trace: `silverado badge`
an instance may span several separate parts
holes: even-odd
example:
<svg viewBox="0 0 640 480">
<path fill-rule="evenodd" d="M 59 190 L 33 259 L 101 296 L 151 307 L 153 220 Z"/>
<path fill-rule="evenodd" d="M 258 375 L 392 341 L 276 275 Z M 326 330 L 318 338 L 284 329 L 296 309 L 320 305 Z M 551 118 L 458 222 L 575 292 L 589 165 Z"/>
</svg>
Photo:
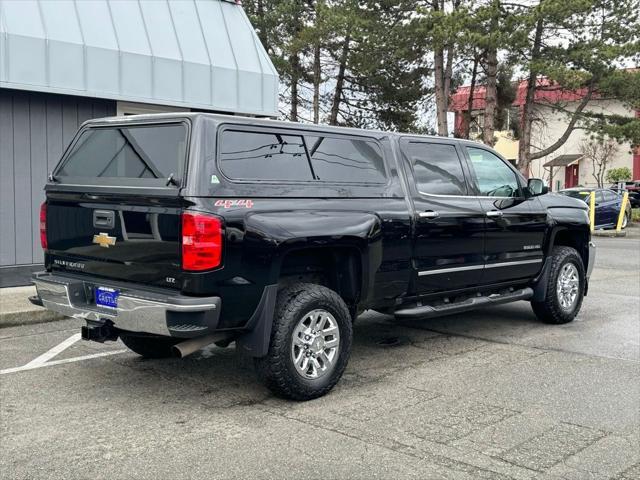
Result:
<svg viewBox="0 0 640 480">
<path fill-rule="evenodd" d="M 98 244 L 102 247 L 107 248 L 116 244 L 116 237 L 109 236 L 107 233 L 102 232 L 98 235 L 94 235 L 93 238 L 93 243 Z"/>
</svg>

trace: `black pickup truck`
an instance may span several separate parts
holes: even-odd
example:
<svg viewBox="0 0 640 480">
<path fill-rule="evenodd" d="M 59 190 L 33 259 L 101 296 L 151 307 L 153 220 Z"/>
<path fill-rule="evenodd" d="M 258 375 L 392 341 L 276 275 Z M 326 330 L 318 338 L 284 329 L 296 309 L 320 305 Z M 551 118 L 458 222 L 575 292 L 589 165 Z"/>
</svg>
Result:
<svg viewBox="0 0 640 480">
<path fill-rule="evenodd" d="M 46 201 L 41 208 L 40 225 L 46 270 L 33 275 L 38 294 L 31 301 L 47 308 L 85 321 L 82 338 L 101 342 L 120 338 L 128 348 L 145 357 L 184 356 L 212 343 L 224 346 L 234 342 L 239 351 L 255 358 L 256 368 L 273 392 L 292 399 L 310 399 L 327 393 L 341 377 L 351 352 L 353 320 L 368 308 L 406 320 L 461 313 L 479 307 L 527 299 L 540 320 L 557 325 L 573 320 L 580 308 L 594 261 L 586 203 L 547 192 L 540 179 L 525 180 L 507 161 L 482 144 L 449 138 L 305 125 L 258 119 L 198 113 L 107 118 L 84 123 L 46 183 Z"/>
</svg>

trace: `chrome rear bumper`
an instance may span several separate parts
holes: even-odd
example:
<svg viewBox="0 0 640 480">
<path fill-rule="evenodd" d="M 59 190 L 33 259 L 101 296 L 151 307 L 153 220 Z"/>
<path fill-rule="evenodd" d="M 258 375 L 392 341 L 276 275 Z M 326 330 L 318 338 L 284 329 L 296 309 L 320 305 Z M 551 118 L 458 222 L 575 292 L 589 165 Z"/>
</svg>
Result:
<svg viewBox="0 0 640 480">
<path fill-rule="evenodd" d="M 210 333 L 217 328 L 221 305 L 221 297 L 190 297 L 174 293 L 164 294 L 157 291 L 145 290 L 129 284 L 118 284 L 93 278 L 81 278 L 38 271 L 32 278 L 37 290 L 37 298 L 33 300 L 46 308 L 66 316 L 85 320 L 95 324 L 110 322 L 119 330 L 185 338 L 196 337 Z M 116 309 L 97 307 L 92 295 L 96 285 L 119 289 L 118 306 Z"/>
</svg>

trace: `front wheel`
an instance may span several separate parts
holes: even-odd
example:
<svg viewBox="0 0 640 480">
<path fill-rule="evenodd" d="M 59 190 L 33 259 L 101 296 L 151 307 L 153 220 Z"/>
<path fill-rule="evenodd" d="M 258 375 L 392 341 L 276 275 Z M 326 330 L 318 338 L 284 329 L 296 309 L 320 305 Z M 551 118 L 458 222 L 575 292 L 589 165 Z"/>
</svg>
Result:
<svg viewBox="0 0 640 480">
<path fill-rule="evenodd" d="M 267 356 L 255 359 L 257 370 L 269 389 L 279 396 L 296 400 L 308 400 L 319 397 L 329 392 L 341 377 L 347 364 L 350 353 L 352 340 L 352 322 L 348 307 L 337 293 L 321 285 L 305 283 L 299 283 L 284 288 L 278 293 L 269 348 Z"/>
<path fill-rule="evenodd" d="M 583 299 L 586 279 L 584 267 L 582 259 L 576 250 L 570 247 L 561 246 L 553 248 L 546 294 L 544 301 L 531 301 L 535 315 L 543 322 L 553 324 L 564 324 L 572 321 L 580 310 Z"/>
</svg>

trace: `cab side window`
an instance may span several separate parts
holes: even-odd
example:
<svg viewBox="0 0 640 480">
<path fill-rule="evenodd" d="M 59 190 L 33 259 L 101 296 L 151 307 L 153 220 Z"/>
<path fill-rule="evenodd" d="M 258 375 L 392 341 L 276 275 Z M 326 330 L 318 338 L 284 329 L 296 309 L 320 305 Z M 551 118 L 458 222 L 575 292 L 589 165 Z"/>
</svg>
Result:
<svg viewBox="0 0 640 480">
<path fill-rule="evenodd" d="M 403 149 L 405 154 L 409 157 L 418 191 L 423 194 L 442 195 L 467 195 L 467 188 L 461 162 L 454 145 L 446 144 L 411 141 Z"/>
<path fill-rule="evenodd" d="M 294 180 L 305 181 L 313 179 L 308 162 L 302 136 L 296 135 L 291 135 L 280 133 L 226 130 L 221 134 L 220 151 L 220 166 L 223 173 L 229 178 L 236 180 Z"/>
<path fill-rule="evenodd" d="M 476 175 L 478 189 L 480 196 L 498 197 L 517 197 L 520 193 L 520 187 L 516 175 L 512 169 L 506 165 L 504 161 L 487 150 L 473 147 L 466 147 L 471 163 Z"/>
<path fill-rule="evenodd" d="M 379 184 L 384 185 L 387 179 L 383 154 L 377 142 L 371 139 L 343 135 L 335 136 L 297 133 L 284 130 L 280 131 L 254 130 L 246 131 L 234 129 L 222 129 L 218 140 L 219 166 L 222 173 L 231 180 L 254 181 L 276 181 L 346 183 Z M 206 173 L 209 179 L 213 168 L 213 164 Z"/>
</svg>

